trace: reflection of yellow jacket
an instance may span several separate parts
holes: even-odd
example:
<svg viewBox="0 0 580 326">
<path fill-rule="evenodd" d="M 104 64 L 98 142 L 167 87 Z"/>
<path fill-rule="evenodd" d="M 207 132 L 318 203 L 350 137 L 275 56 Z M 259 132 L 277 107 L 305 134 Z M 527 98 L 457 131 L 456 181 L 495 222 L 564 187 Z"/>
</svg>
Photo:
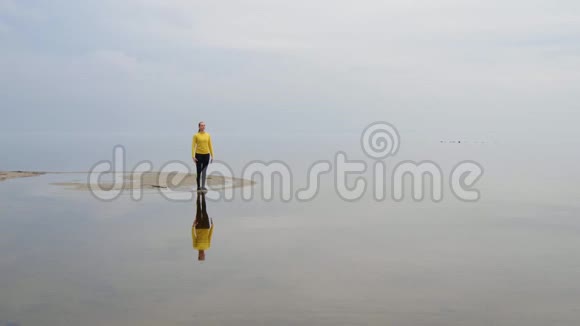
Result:
<svg viewBox="0 0 580 326">
<path fill-rule="evenodd" d="M 209 229 L 197 229 L 193 226 L 192 230 L 193 248 L 196 250 L 206 250 L 210 248 L 211 244 L 211 240 L 213 232 L 213 223 Z"/>
</svg>

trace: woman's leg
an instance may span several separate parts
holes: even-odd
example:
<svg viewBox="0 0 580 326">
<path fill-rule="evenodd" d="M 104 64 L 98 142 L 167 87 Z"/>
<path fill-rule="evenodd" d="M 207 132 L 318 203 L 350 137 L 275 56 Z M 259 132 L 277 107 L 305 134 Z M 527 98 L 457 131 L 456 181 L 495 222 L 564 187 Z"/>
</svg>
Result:
<svg viewBox="0 0 580 326">
<path fill-rule="evenodd" d="M 202 181 L 201 179 L 202 188 L 205 188 L 206 180 L 206 174 L 207 168 L 209 164 L 209 160 L 210 156 L 209 154 L 205 154 L 203 160 L 203 166 L 201 175 Z"/>
<path fill-rule="evenodd" d="M 203 164 L 201 156 L 202 155 L 196 154 L 195 155 L 197 161 L 196 164 L 196 178 L 198 191 L 201 187 L 200 184 L 200 180 L 201 174 L 203 170 Z"/>
<path fill-rule="evenodd" d="M 206 206 L 206 202 L 205 195 L 206 194 L 202 193 L 202 206 L 201 204 L 202 210 L 202 214 L 204 218 L 208 218 L 207 210 Z"/>
<path fill-rule="evenodd" d="M 200 204 L 200 196 L 198 192 L 198 194 L 196 204 L 196 215 L 194 223 L 197 222 L 199 223 L 200 220 L 203 216 L 202 211 L 202 207 Z"/>
<path fill-rule="evenodd" d="M 201 201 L 202 199 L 201 208 L 201 215 L 199 219 L 199 228 L 203 229 L 207 229 L 211 227 L 210 222 L 208 214 L 207 214 L 205 197 L 204 193 L 201 193 Z M 199 201 L 199 196 L 198 199 Z"/>
</svg>

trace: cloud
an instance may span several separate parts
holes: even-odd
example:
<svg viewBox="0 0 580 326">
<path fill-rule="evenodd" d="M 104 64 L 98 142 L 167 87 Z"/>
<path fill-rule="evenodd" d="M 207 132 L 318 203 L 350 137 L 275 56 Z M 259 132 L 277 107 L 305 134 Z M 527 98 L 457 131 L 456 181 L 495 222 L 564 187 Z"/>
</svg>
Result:
<svg viewBox="0 0 580 326">
<path fill-rule="evenodd" d="M 553 91 L 557 80 L 574 80 L 573 71 L 578 65 L 580 23 L 575 13 L 580 11 L 580 5 L 571 1 L 548 2 L 544 1 L 497 1 L 489 2 L 449 0 L 439 1 L 367 1 L 354 5 L 349 1 L 295 1 L 283 4 L 260 0 L 203 2 L 195 1 L 129 1 L 115 4 L 117 11 L 108 21 L 111 29 L 117 30 L 128 39 L 142 40 L 142 50 L 149 53 L 162 52 L 164 48 L 190 55 L 193 61 L 202 48 L 211 51 L 239 51 L 261 56 L 272 55 L 280 61 L 279 67 L 289 64 L 300 70 L 312 70 L 311 78 L 324 75 L 322 83 L 333 83 L 340 79 L 357 81 L 371 89 L 396 89 L 398 94 L 424 92 L 444 92 L 457 85 L 494 88 L 498 89 Z M 279 78 L 294 78 L 295 73 L 282 70 Z M 229 78 L 246 78 L 244 70 Z"/>
<path fill-rule="evenodd" d="M 124 71 L 129 72 L 134 71 L 138 68 L 138 63 L 136 58 L 128 55 L 122 51 L 112 50 L 98 50 L 88 55 L 88 59 L 96 64 L 100 66 L 102 65 L 117 68 Z"/>
<path fill-rule="evenodd" d="M 0 35 L 4 34 L 8 34 L 9 33 L 11 29 L 9 25 L 1 21 L 0 22 Z"/>
<path fill-rule="evenodd" d="M 37 101 L 58 111 L 74 104 L 92 112 L 104 106 L 113 107 L 121 114 L 132 115 L 136 112 L 147 112 L 147 119 L 159 121 L 163 114 L 155 111 L 161 108 L 184 120 L 195 115 L 191 108 L 211 108 L 216 116 L 263 117 L 274 110 L 280 116 L 289 117 L 308 112 L 312 122 L 329 119 L 340 125 L 355 110 L 363 121 L 389 111 L 391 115 L 413 117 L 427 114 L 434 120 L 446 115 L 463 116 L 473 115 L 504 116 L 506 105 L 514 116 L 523 115 L 530 106 L 549 115 L 549 103 L 557 101 L 559 109 L 566 110 L 578 101 L 580 57 L 580 3 L 570 0 L 490 1 L 460 0 L 366 1 L 355 3 L 342 0 L 275 2 L 263 0 L 234 1 L 148 0 L 92 0 L 73 2 L 63 0 L 24 2 L 0 0 L 0 18 L 9 16 L 10 30 L 0 35 L 11 35 L 0 47 L 2 95 L 18 106 L 32 105 L 24 94 L 34 93 Z"/>
<path fill-rule="evenodd" d="M 35 20 L 37 21 L 42 19 L 45 15 L 43 13 L 33 6 L 30 6 L 30 4 L 34 4 L 34 2 L 28 3 L 24 3 L 12 0 L 0 0 L 0 18 L 5 17 L 14 18 L 18 19 Z"/>
</svg>

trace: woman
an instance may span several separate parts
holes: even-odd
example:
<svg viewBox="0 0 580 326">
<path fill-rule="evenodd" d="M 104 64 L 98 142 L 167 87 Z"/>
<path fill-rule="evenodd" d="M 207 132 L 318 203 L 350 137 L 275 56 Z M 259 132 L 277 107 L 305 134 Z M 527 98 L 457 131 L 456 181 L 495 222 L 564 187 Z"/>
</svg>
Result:
<svg viewBox="0 0 580 326">
<path fill-rule="evenodd" d="M 206 191 L 208 190 L 205 186 L 206 178 L 206 170 L 209 163 L 212 162 L 214 157 L 212 144 L 211 139 L 209 133 L 205 132 L 205 124 L 202 120 L 198 125 L 198 132 L 193 136 L 192 149 L 192 158 L 196 165 L 196 169 L 197 173 L 196 177 L 197 185 L 197 190 Z M 200 176 L 201 178 L 201 186 L 200 183 Z"/>
</svg>

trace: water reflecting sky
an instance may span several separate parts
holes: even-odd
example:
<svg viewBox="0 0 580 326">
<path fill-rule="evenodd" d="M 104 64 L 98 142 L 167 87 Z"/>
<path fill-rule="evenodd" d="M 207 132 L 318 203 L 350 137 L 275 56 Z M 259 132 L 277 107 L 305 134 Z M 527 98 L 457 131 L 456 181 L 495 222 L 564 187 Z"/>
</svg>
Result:
<svg viewBox="0 0 580 326">
<path fill-rule="evenodd" d="M 279 200 L 242 200 L 238 189 L 232 202 L 206 200 L 206 211 L 214 223 L 210 248 L 205 251 L 205 261 L 198 261 L 199 252 L 193 248 L 192 229 L 197 213 L 196 200 L 185 202 L 168 201 L 153 191 L 138 202 L 125 195 L 112 202 L 98 201 L 87 192 L 68 190 L 49 183 L 85 178 L 81 175 L 46 175 L 0 182 L 0 320 L 31 325 L 187 325 L 202 323 L 211 325 L 300 324 L 333 325 L 373 324 L 378 325 L 573 325 L 579 321 L 580 284 L 575 280 L 580 271 L 580 226 L 576 194 L 561 189 L 573 189 L 561 171 L 538 173 L 550 165 L 538 161 L 523 168 L 515 162 L 505 165 L 508 150 L 484 148 L 461 154 L 444 147 L 430 153 L 452 163 L 459 157 L 480 159 L 488 169 L 480 184 L 483 198 L 479 203 L 463 203 L 448 195 L 442 203 L 374 201 L 370 195 L 355 202 L 341 201 L 327 181 L 314 201 L 284 203 Z M 555 153 L 553 157 L 560 159 L 571 153 Z M 529 178 L 537 173 L 539 182 Z M 573 181 L 578 175 L 568 172 Z"/>
</svg>

